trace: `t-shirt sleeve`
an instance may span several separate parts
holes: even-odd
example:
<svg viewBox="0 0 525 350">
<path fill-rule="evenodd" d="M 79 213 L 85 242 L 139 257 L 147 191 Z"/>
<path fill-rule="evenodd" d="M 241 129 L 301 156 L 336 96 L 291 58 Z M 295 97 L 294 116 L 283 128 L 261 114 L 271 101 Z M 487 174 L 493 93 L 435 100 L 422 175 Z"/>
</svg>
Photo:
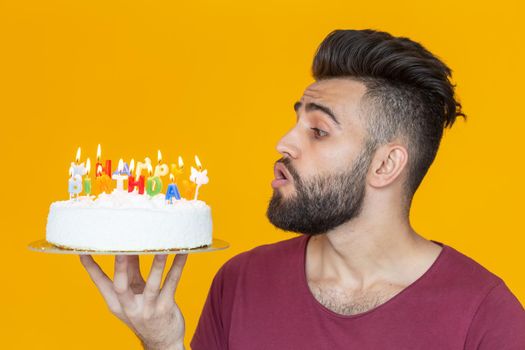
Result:
<svg viewBox="0 0 525 350">
<path fill-rule="evenodd" d="M 233 310 L 235 306 L 236 297 L 239 289 L 239 284 L 242 279 L 241 277 L 245 272 L 245 266 L 250 256 L 250 251 L 240 253 L 226 261 L 216 274 L 213 280 L 204 305 L 196 330 L 190 343 L 192 350 L 227 350 L 229 346 L 229 337 L 232 319 Z"/>
<path fill-rule="evenodd" d="M 223 296 L 224 284 L 224 264 L 216 274 L 213 280 L 209 291 L 201 314 L 198 323 L 197 327 L 190 344 L 192 350 L 203 350 L 207 349 L 212 350 L 225 350 L 228 348 L 227 341 L 227 336 L 224 327 L 221 312 L 221 308 Z"/>
<path fill-rule="evenodd" d="M 501 281 L 491 289 L 480 304 L 475 314 L 470 326 L 464 350 L 525 350 L 525 310 L 518 300 L 511 292 L 503 281 Z"/>
</svg>

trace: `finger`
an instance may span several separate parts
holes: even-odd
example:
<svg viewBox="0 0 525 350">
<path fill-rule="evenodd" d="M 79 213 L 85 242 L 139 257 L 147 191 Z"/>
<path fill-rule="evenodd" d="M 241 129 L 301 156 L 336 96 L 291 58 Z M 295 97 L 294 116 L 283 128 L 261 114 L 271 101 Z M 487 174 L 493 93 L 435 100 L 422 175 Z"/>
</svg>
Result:
<svg viewBox="0 0 525 350">
<path fill-rule="evenodd" d="M 130 287 L 135 294 L 142 294 L 144 289 L 145 282 L 142 276 L 140 269 L 139 256 L 137 255 L 128 255 L 128 275 L 129 283 Z"/>
<path fill-rule="evenodd" d="M 114 312 L 119 312 L 120 304 L 116 295 L 113 288 L 113 284 L 109 277 L 105 274 L 98 264 L 95 261 L 91 255 L 80 255 L 80 260 L 82 264 L 87 271 L 91 279 L 95 284 L 97 288 L 102 295 L 105 301 L 110 310 Z"/>
<path fill-rule="evenodd" d="M 144 294 L 145 302 L 150 302 L 158 296 L 166 261 L 168 256 L 165 254 L 159 254 L 155 255 L 147 281 L 144 290 Z"/>
<path fill-rule="evenodd" d="M 119 301 L 123 308 L 125 312 L 131 311 L 135 308 L 134 295 L 131 289 L 130 289 L 127 269 L 128 265 L 127 258 L 125 255 L 115 255 L 115 264 L 113 286 L 115 292 L 117 296 Z"/>
<path fill-rule="evenodd" d="M 187 260 L 188 254 L 177 254 L 174 258 L 170 269 L 165 279 L 164 284 L 160 293 L 159 299 L 165 302 L 169 301 L 173 301 L 174 295 L 180 279 L 182 272 Z"/>
</svg>

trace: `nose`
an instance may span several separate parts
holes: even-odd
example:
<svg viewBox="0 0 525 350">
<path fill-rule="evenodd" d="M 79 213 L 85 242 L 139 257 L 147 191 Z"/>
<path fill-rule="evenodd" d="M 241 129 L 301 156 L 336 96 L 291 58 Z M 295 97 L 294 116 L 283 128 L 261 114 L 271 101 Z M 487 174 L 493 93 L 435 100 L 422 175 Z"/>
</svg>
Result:
<svg viewBox="0 0 525 350">
<path fill-rule="evenodd" d="M 298 143 L 294 133 L 295 127 L 282 137 L 277 144 L 276 149 L 279 153 L 285 157 L 289 157 L 295 159 L 299 158 L 300 154 L 300 148 L 298 147 Z"/>
</svg>

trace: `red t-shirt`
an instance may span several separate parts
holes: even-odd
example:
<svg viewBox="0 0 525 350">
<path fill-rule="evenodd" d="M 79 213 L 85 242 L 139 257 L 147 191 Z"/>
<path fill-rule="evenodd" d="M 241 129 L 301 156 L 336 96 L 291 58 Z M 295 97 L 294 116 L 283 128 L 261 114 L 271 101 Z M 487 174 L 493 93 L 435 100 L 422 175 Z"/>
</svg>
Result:
<svg viewBox="0 0 525 350">
<path fill-rule="evenodd" d="M 410 349 L 525 350 L 525 312 L 523 307 L 501 279 L 470 258 L 440 242 L 432 241 L 444 247 L 437 259 L 423 275 L 391 299 L 371 310 L 355 315 L 343 315 L 335 313 L 318 302 L 311 293 L 306 280 L 305 267 L 306 244 L 310 236 L 302 235 L 283 241 L 261 246 L 234 256 L 221 267 L 214 278 L 195 333 L 190 344 L 193 350 L 227 349 L 231 350 L 308 349 L 385 349 L 406 350 Z"/>
</svg>

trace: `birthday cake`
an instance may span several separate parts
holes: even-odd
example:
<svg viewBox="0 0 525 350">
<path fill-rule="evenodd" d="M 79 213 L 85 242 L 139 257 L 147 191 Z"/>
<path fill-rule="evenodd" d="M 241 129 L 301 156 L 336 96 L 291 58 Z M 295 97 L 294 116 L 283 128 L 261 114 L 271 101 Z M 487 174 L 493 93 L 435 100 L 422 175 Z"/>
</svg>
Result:
<svg viewBox="0 0 525 350">
<path fill-rule="evenodd" d="M 207 171 L 201 171 L 200 162 L 196 156 L 197 168 L 191 168 L 190 182 L 181 180 L 182 170 L 182 160 L 179 156 L 179 166 L 173 165 L 168 186 L 163 185 L 162 177 L 168 175 L 169 167 L 161 163 L 159 150 L 159 163 L 155 168 L 155 174 L 148 158 L 143 162 L 139 162 L 135 173 L 133 159 L 129 166 L 121 160 L 116 172 L 111 173 L 111 163 L 107 161 L 103 167 L 100 161 L 100 147 L 97 155 L 96 176 L 92 187 L 89 175 L 90 162 L 79 163 L 79 150 L 77 154 L 77 161 L 70 166 L 69 192 L 70 196 L 69 200 L 56 201 L 50 205 L 46 229 L 46 241 L 60 247 L 81 250 L 110 251 L 147 251 L 175 249 L 189 249 L 208 246 L 212 243 L 212 226 L 211 207 L 197 197 L 199 186 L 208 182 Z M 149 175 L 146 179 L 141 173 L 144 168 L 148 170 Z M 112 174 L 111 179 L 116 180 L 114 185 L 107 174 Z M 181 193 L 186 194 L 189 198 L 182 198 Z M 98 195 L 93 194 L 98 191 Z"/>
</svg>

